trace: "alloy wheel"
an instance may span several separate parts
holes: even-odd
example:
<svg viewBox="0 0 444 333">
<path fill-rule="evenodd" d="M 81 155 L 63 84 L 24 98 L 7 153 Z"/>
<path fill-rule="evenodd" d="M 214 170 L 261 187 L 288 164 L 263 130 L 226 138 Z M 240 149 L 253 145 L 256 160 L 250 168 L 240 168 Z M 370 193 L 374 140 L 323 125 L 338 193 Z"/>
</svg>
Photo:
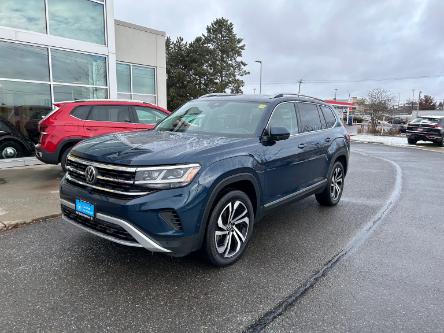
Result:
<svg viewBox="0 0 444 333">
<path fill-rule="evenodd" d="M 340 196 L 342 191 L 344 178 L 343 175 L 343 170 L 341 167 L 337 166 L 334 170 L 332 176 L 330 186 L 330 194 L 333 201 L 337 201 Z"/>
<path fill-rule="evenodd" d="M 9 158 L 13 158 L 17 156 L 17 150 L 13 147 L 6 147 L 2 150 L 1 155 L 3 159 Z"/>
<path fill-rule="evenodd" d="M 223 209 L 218 218 L 216 231 L 214 236 L 217 252 L 225 258 L 230 258 L 234 256 L 239 252 L 247 237 L 250 221 L 248 209 L 244 203 L 239 200 L 234 200 L 229 202 Z"/>
</svg>

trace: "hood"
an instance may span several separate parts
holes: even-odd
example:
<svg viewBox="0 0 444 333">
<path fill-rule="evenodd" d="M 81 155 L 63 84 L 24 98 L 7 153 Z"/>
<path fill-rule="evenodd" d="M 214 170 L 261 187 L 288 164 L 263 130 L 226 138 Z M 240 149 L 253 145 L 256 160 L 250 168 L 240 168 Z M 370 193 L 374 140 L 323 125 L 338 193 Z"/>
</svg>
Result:
<svg viewBox="0 0 444 333">
<path fill-rule="evenodd" d="M 224 156 L 232 156 L 241 153 L 240 148 L 250 144 L 257 143 L 258 139 L 246 138 L 231 138 L 197 134 L 157 131 L 142 131 L 138 132 L 119 133 L 98 137 L 83 141 L 74 147 L 72 153 L 79 157 L 99 162 L 126 165 L 143 166 L 171 164 L 192 163 L 210 163 L 214 160 L 224 158 Z M 239 142 L 243 142 L 240 146 Z"/>
</svg>

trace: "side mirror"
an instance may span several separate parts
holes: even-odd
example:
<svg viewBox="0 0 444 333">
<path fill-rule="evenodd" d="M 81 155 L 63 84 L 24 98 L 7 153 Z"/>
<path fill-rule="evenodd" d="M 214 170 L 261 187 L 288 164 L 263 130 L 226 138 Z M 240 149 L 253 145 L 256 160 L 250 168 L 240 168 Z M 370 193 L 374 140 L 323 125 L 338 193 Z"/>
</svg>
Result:
<svg viewBox="0 0 444 333">
<path fill-rule="evenodd" d="M 287 140 L 290 136 L 290 134 L 287 128 L 283 127 L 270 127 L 268 131 L 267 139 L 270 141 L 278 141 Z"/>
</svg>

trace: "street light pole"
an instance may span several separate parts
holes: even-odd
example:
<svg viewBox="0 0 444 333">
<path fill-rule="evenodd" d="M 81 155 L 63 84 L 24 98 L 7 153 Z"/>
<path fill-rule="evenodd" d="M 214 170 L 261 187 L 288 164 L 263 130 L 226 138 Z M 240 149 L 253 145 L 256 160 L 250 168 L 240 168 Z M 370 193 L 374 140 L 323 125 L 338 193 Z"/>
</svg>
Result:
<svg viewBox="0 0 444 333">
<path fill-rule="evenodd" d="M 262 94 L 262 61 L 260 60 L 255 60 L 255 62 L 260 64 L 260 81 L 259 94 Z"/>
<path fill-rule="evenodd" d="M 301 90 L 301 86 L 303 82 L 303 81 L 301 78 L 298 82 L 298 97 L 300 94 Z"/>
</svg>

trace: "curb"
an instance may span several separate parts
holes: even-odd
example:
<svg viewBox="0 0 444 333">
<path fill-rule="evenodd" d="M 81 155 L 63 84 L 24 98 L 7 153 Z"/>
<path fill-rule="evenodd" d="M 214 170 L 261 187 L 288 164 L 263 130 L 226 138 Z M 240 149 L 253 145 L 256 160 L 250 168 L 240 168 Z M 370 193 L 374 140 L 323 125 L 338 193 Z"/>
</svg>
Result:
<svg viewBox="0 0 444 333">
<path fill-rule="evenodd" d="M 444 153 L 444 150 L 441 151 L 437 150 L 429 149 L 424 147 L 414 146 L 408 146 L 389 144 L 381 142 L 366 141 L 356 140 L 352 140 L 354 139 L 350 140 L 354 143 L 371 144 L 378 145 L 382 145 L 392 147 L 400 148 L 413 149 L 431 152 L 440 153 Z"/>
<path fill-rule="evenodd" d="M 24 158 L 20 158 L 4 159 L 0 160 L 0 170 L 4 169 L 8 169 L 17 167 L 21 167 L 39 165 L 43 165 L 44 163 L 39 160 L 35 157 L 22 157 Z"/>
<path fill-rule="evenodd" d="M 61 213 L 53 214 L 47 216 L 36 218 L 30 221 L 15 221 L 12 223 L 6 225 L 5 223 L 1 222 L 0 223 L 0 232 L 11 230 L 17 228 L 21 226 L 32 224 L 44 221 L 49 219 L 61 217 L 61 216 Z"/>
</svg>

